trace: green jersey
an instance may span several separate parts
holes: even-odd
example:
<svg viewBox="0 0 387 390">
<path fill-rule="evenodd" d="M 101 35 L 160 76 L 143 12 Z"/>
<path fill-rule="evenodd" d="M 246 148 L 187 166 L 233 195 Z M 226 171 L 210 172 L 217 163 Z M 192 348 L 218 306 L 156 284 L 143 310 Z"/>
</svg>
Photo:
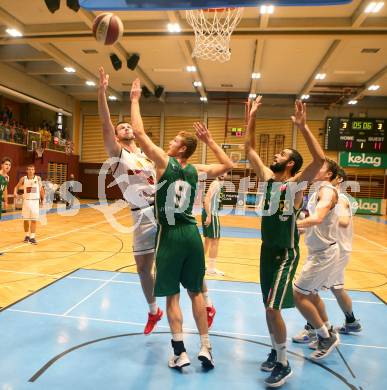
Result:
<svg viewBox="0 0 387 390">
<path fill-rule="evenodd" d="M 0 214 L 1 216 L 2 205 L 3 197 L 3 193 L 7 187 L 9 182 L 7 178 L 0 174 Z"/>
<path fill-rule="evenodd" d="M 198 174 L 196 169 L 193 165 L 189 164 L 183 168 L 176 158 L 170 157 L 168 163 L 166 170 L 158 181 L 155 202 L 155 214 L 159 225 L 170 226 L 186 224 L 196 224 L 196 220 L 192 213 L 193 205 L 196 193 L 198 178 Z"/>
<path fill-rule="evenodd" d="M 291 195 L 289 187 L 289 182 L 276 182 L 272 179 L 270 179 L 267 186 L 263 208 L 263 213 L 261 226 L 262 240 L 264 245 L 272 247 L 287 248 L 291 248 L 298 247 L 299 237 L 298 230 L 296 226 L 296 220 L 300 211 L 293 207 L 293 203 L 289 199 Z"/>
</svg>

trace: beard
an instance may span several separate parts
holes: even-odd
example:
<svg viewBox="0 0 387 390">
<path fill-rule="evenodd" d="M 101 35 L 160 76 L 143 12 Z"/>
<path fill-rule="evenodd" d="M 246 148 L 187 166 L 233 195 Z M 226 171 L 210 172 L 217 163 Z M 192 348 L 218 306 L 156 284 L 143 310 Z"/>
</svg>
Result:
<svg viewBox="0 0 387 390">
<path fill-rule="evenodd" d="M 285 161 L 281 163 L 277 162 L 270 165 L 270 169 L 275 173 L 279 173 L 284 172 L 286 165 L 288 162 L 289 161 Z"/>
</svg>

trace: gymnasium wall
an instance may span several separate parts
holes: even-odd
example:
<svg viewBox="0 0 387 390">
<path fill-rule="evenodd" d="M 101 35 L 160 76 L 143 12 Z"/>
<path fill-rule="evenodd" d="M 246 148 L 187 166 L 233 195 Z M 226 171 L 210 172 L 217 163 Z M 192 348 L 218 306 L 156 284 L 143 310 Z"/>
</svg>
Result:
<svg viewBox="0 0 387 390">
<path fill-rule="evenodd" d="M 11 158 L 13 162 L 10 175 L 9 193 L 12 194 L 14 186 L 16 185 L 19 178 L 25 174 L 26 168 L 27 165 L 32 163 L 35 165 L 36 173 L 43 176 L 43 180 L 48 170 L 48 162 L 67 164 L 68 177 L 72 172 L 75 176 L 75 178 L 79 178 L 79 156 L 75 155 L 67 155 L 61 152 L 46 150 L 43 155 L 43 159 L 34 160 L 33 153 L 27 151 L 26 145 L 19 145 L 2 141 L 0 141 L 0 154 L 1 158 L 6 156 Z"/>
</svg>

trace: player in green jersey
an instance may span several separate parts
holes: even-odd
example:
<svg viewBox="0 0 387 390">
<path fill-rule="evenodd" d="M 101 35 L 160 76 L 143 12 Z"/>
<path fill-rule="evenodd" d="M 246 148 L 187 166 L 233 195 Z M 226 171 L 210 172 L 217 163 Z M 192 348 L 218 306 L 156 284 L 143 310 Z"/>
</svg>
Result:
<svg viewBox="0 0 387 390">
<path fill-rule="evenodd" d="M 10 171 L 12 162 L 10 158 L 6 157 L 4 157 L 1 162 L 0 177 L 0 218 L 1 220 L 2 208 L 2 204 L 4 200 L 4 204 L 6 210 L 8 207 L 8 193 L 7 189 L 9 182 L 9 175 L 8 175 Z M 0 256 L 4 253 L 0 252 Z"/>
<path fill-rule="evenodd" d="M 131 99 L 131 120 L 134 133 L 139 144 L 148 158 L 155 162 L 157 183 L 155 211 L 158 225 L 158 231 L 156 239 L 156 271 L 155 296 L 166 296 L 167 306 L 167 314 L 172 336 L 172 346 L 175 354 L 169 361 L 169 367 L 178 369 L 191 364 L 184 346 L 182 325 L 183 319 L 179 303 L 181 283 L 187 290 L 192 302 L 192 309 L 201 340 L 201 346 L 198 358 L 206 369 L 214 366 L 208 332 L 207 315 L 202 292 L 203 281 L 205 270 L 204 249 L 192 210 L 198 182 L 199 174 L 212 178 L 225 174 L 233 165 L 231 161 L 221 148 L 216 144 L 205 126 L 199 123 L 194 124 L 197 136 L 217 157 L 219 164 L 206 165 L 202 164 L 189 164 L 188 159 L 194 153 L 197 143 L 196 137 L 186 132 L 181 132 L 171 141 L 167 153 L 155 145 L 145 133 L 140 112 L 139 101 L 141 93 L 140 80 L 136 79 L 132 84 Z"/>
<path fill-rule="evenodd" d="M 287 360 L 286 347 L 286 327 L 281 314 L 281 309 L 294 307 L 292 288 L 292 283 L 299 259 L 298 232 L 296 225 L 297 216 L 303 200 L 303 189 L 306 189 L 306 184 L 312 181 L 324 163 L 325 159 L 324 152 L 306 124 L 306 105 L 297 99 L 295 106 L 295 113 L 291 119 L 303 136 L 313 159 L 311 163 L 299 174 L 303 159 L 295 149 L 287 148 L 276 154 L 270 167 L 266 167 L 255 150 L 255 130 L 256 114 L 263 98 L 259 95 L 251 105 L 245 142 L 246 155 L 260 182 L 266 182 L 267 186 L 262 207 L 262 223 L 261 227 L 262 241 L 260 260 L 260 274 L 261 288 L 266 311 L 266 320 L 272 343 L 272 349 L 267 360 L 261 364 L 261 369 L 272 373 L 264 382 L 268 387 L 278 387 L 283 385 L 292 372 Z"/>
</svg>

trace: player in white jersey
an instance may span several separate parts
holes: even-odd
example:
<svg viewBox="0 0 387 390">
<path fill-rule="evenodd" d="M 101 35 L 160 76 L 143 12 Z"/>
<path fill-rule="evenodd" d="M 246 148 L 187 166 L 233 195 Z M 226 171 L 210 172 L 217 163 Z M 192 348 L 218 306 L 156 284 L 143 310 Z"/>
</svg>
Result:
<svg viewBox="0 0 387 390">
<path fill-rule="evenodd" d="M 133 235 L 133 248 L 134 256 L 143 291 L 149 306 L 148 320 L 143 333 L 148 334 L 152 332 L 158 321 L 162 318 L 163 312 L 158 306 L 153 294 L 154 282 L 153 270 L 156 232 L 156 223 L 154 217 L 155 170 L 153 164 L 141 151 L 136 145 L 134 135 L 130 124 L 126 122 L 120 122 L 114 127 L 112 123 L 106 97 L 106 92 L 108 85 L 109 76 L 105 74 L 102 66 L 99 70 L 100 77 L 98 97 L 99 114 L 103 127 L 103 135 L 105 148 L 109 156 L 116 159 L 111 168 L 116 181 L 119 185 L 125 199 L 130 206 L 134 229 Z"/>
<path fill-rule="evenodd" d="M 318 337 L 317 349 L 312 353 L 311 358 L 319 360 L 327 356 L 339 342 L 339 338 L 330 325 L 324 304 L 318 294 L 320 290 L 332 288 L 335 265 L 338 257 L 339 249 L 336 241 L 338 218 L 335 208 L 338 200 L 337 190 L 331 183 L 336 177 L 338 168 L 337 163 L 327 158 L 324 164 L 314 181 L 320 187 L 310 197 L 308 204 L 309 217 L 297 221 L 298 228 L 305 229 L 305 243 L 308 249 L 308 256 L 302 270 L 301 274 L 295 282 L 293 288 L 294 298 L 296 306 L 305 318 L 316 330 Z"/>
<path fill-rule="evenodd" d="M 44 196 L 44 189 L 40 177 L 35 175 L 35 169 L 34 165 L 27 165 L 27 175 L 22 177 L 19 181 L 14 190 L 14 195 L 16 200 L 16 195 L 19 189 L 23 189 L 23 198 L 22 217 L 24 221 L 24 230 L 25 234 L 24 243 L 38 244 L 35 237 L 37 222 L 39 218 L 39 207 L 43 204 Z"/>
<path fill-rule="evenodd" d="M 334 185 L 338 191 L 338 203 L 336 207 L 338 218 L 337 241 L 339 247 L 338 256 L 333 273 L 331 290 L 337 301 L 345 316 L 345 324 L 337 329 L 338 332 L 344 334 L 355 332 L 360 332 L 362 329 L 360 322 L 354 317 L 352 306 L 352 300 L 344 288 L 344 278 L 345 268 L 348 263 L 352 249 L 353 232 L 352 209 L 351 199 L 340 190 L 341 184 L 347 180 L 345 171 L 339 167 L 336 179 L 332 180 L 332 185 Z M 308 343 L 311 348 L 316 347 L 316 332 L 313 326 L 308 322 L 302 331 L 292 338 L 295 343 Z"/>
<path fill-rule="evenodd" d="M 345 269 L 349 261 L 350 255 L 352 251 L 353 231 L 353 223 L 352 206 L 350 198 L 342 192 L 340 190 L 340 184 L 346 181 L 347 179 L 345 171 L 341 168 L 339 168 L 337 177 L 334 182 L 339 193 L 337 209 L 338 218 L 339 220 L 337 232 L 337 240 L 339 247 L 339 256 L 336 265 L 332 282 L 331 290 L 345 316 L 345 322 L 342 327 L 338 328 L 339 333 L 346 334 L 353 332 L 360 332 L 362 329 L 360 322 L 355 317 L 353 313 L 352 300 L 344 288 L 344 279 Z M 346 188 L 341 188 L 344 192 Z"/>
</svg>

